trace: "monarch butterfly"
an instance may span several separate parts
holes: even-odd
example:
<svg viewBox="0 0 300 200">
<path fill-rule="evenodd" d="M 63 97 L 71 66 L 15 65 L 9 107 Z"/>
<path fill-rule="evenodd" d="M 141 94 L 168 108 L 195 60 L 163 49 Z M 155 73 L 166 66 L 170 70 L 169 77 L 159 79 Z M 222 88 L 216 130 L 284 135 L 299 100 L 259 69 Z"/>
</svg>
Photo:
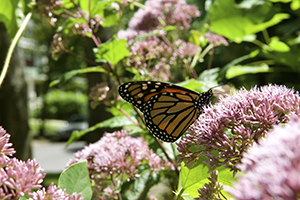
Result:
<svg viewBox="0 0 300 200">
<path fill-rule="evenodd" d="M 154 136 L 163 141 L 168 142 L 175 142 L 189 127 L 193 122 L 194 119 L 198 118 L 201 113 L 203 113 L 203 106 L 207 105 L 213 94 L 211 89 L 201 94 L 197 92 L 169 83 L 154 81 L 138 81 L 136 82 L 129 82 L 124 84 L 119 87 L 119 93 L 122 98 L 137 107 L 144 115 L 146 127 Z"/>
</svg>

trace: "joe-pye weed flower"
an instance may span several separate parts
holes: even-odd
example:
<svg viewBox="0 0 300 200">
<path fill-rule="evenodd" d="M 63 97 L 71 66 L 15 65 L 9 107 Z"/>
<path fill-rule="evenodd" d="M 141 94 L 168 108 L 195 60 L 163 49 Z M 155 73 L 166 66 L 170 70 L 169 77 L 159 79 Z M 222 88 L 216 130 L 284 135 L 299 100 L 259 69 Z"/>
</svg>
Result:
<svg viewBox="0 0 300 200">
<path fill-rule="evenodd" d="M 300 196 L 300 117 L 298 116 L 290 120 L 292 121 L 285 126 L 278 126 L 274 128 L 274 130 L 269 133 L 265 140 L 261 139 L 260 144 L 254 144 L 248 151 L 243 154 L 242 164 L 238 167 L 245 173 L 239 177 L 237 182 L 233 186 L 232 188 L 227 187 L 227 190 L 237 199 L 241 199 L 254 200 L 259 199 L 264 200 L 275 199 L 298 200 Z"/>
<path fill-rule="evenodd" d="M 88 167 L 91 180 L 94 184 L 93 189 L 94 195 L 97 195 L 98 199 L 112 199 L 117 198 L 118 192 L 121 186 L 121 184 L 128 181 L 137 179 L 139 176 L 139 168 L 141 167 L 149 169 L 151 173 L 166 169 L 173 169 L 173 165 L 169 162 L 165 161 L 151 150 L 147 143 L 142 140 L 142 138 L 136 138 L 130 137 L 126 131 L 122 130 L 120 131 L 116 131 L 112 133 L 105 133 L 103 137 L 98 141 L 85 147 L 84 149 L 75 153 L 75 160 L 71 161 L 68 165 L 84 160 L 88 160 Z"/>
<path fill-rule="evenodd" d="M 9 141 L 10 136 L 0 125 L 0 199 L 18 199 L 23 196 L 28 195 L 30 200 L 45 200 L 50 199 L 77 200 L 81 200 L 84 198 L 74 193 L 70 195 L 63 190 L 58 187 L 51 184 L 48 189 L 42 188 L 41 184 L 46 174 L 41 172 L 44 170 L 41 168 L 39 163 L 34 159 L 33 160 L 29 159 L 25 162 L 11 157 L 16 151 L 11 147 L 12 145 Z M 33 190 L 37 190 L 34 193 Z"/>
<path fill-rule="evenodd" d="M 200 115 L 199 119 L 195 121 L 195 125 L 190 128 L 189 134 L 184 137 L 183 141 L 177 144 L 180 152 L 178 156 L 180 161 L 185 161 L 187 165 L 194 162 L 200 155 L 206 155 L 207 160 L 206 163 L 211 170 L 222 165 L 234 171 L 234 174 L 240 170 L 237 166 L 241 161 L 243 153 L 251 146 L 255 143 L 259 142 L 259 139 L 265 137 L 266 133 L 275 125 L 280 123 L 289 121 L 291 115 L 295 115 L 300 116 L 300 104 L 299 93 L 284 86 L 271 85 L 259 87 L 255 87 L 248 91 L 244 88 L 240 89 L 237 93 L 220 98 L 220 102 L 213 106 L 209 106 L 204 109 L 204 114 Z M 199 147 L 198 151 L 193 150 L 189 147 Z M 218 156 L 212 152 L 218 152 Z"/>
</svg>

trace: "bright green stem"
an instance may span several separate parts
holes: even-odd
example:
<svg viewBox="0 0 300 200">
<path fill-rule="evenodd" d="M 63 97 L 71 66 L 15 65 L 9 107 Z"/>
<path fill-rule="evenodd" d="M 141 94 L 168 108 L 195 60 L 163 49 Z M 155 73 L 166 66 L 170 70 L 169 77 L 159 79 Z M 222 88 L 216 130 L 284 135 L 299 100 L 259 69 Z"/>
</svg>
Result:
<svg viewBox="0 0 300 200">
<path fill-rule="evenodd" d="M 32 15 L 31 11 L 30 13 L 28 13 L 24 20 L 24 21 L 16 34 L 8 50 L 8 52 L 5 61 L 3 69 L 0 76 L 0 88 L 2 84 L 6 75 L 9 66 L 13 51 L 15 48 L 17 44 L 17 43 L 25 29 Z"/>
</svg>

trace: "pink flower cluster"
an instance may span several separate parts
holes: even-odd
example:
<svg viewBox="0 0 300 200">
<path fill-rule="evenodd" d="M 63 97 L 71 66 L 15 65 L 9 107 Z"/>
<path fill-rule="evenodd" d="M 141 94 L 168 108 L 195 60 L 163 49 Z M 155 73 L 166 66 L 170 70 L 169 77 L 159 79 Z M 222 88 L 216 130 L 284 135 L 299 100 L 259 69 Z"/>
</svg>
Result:
<svg viewBox="0 0 300 200">
<path fill-rule="evenodd" d="M 215 47 L 222 45 L 227 46 L 228 46 L 228 44 L 227 40 L 223 37 L 219 35 L 212 33 L 205 33 L 204 35 L 207 39 L 207 41 Z"/>
<path fill-rule="evenodd" d="M 74 193 L 70 195 L 66 193 L 65 189 L 63 190 L 51 183 L 47 190 L 44 188 L 41 189 L 43 190 L 39 190 L 31 194 L 32 198 L 29 198 L 29 200 L 48 200 L 52 199 L 67 200 L 83 200 L 83 196 L 82 198 L 80 194 L 79 195 L 75 193 Z"/>
<path fill-rule="evenodd" d="M 83 150 L 78 151 L 75 155 L 76 159 L 70 162 L 69 165 L 84 160 L 88 160 L 88 166 L 91 179 L 95 184 L 97 188 L 92 191 L 98 191 L 98 198 L 105 198 L 109 195 L 111 199 L 113 195 L 117 195 L 116 188 L 120 187 L 120 184 L 127 181 L 133 180 L 139 177 L 138 170 L 140 166 L 148 167 L 152 172 L 162 170 L 166 168 L 174 168 L 169 162 L 163 160 L 150 149 L 147 143 L 140 138 L 131 138 L 124 130 L 111 133 L 105 133 L 103 137 L 97 142 L 85 147 Z M 111 186 L 111 182 L 115 183 L 115 185 Z M 108 195 L 108 191 L 110 191 Z"/>
<path fill-rule="evenodd" d="M 126 64 L 137 69 L 142 79 L 146 79 L 168 81 L 171 76 L 170 70 L 171 66 L 187 67 L 190 65 L 182 60 L 195 56 L 198 51 L 198 47 L 191 43 L 186 42 L 182 40 L 170 41 L 165 37 L 166 33 L 162 30 L 158 36 L 155 35 L 151 36 L 144 40 L 135 42 L 131 48 L 130 53 L 131 55 Z M 171 25 L 176 25 L 179 30 L 190 28 L 191 18 L 201 16 L 196 6 L 186 4 L 185 0 L 149 0 L 145 2 L 145 8 L 138 10 L 129 22 L 129 26 L 127 30 L 122 30 L 118 32 L 118 38 L 127 38 L 128 44 L 132 44 L 133 40 L 138 36 L 154 30 L 162 29 L 166 26 Z M 163 39 L 159 38 L 160 35 Z"/>
<path fill-rule="evenodd" d="M 162 23 L 169 25 L 177 25 L 181 29 L 188 29 L 190 26 L 191 18 L 200 16 L 200 11 L 194 6 L 186 4 L 185 0 L 146 0 L 144 9 L 139 9 L 134 15 L 132 19 L 129 24 L 129 28 L 133 30 L 141 31 L 145 31 L 147 32 L 152 30 L 164 28 L 163 27 Z"/>
<path fill-rule="evenodd" d="M 35 159 L 31 160 L 29 159 L 25 162 L 17 159 L 8 157 L 8 156 L 12 156 L 15 152 L 14 148 L 10 148 L 13 144 L 8 143 L 10 136 L 0 125 L 0 199 L 18 199 L 23 196 L 26 195 L 33 197 L 29 199 L 39 200 L 54 199 L 55 195 L 60 199 L 69 200 L 80 200 L 84 199 L 75 193 L 71 195 L 67 194 L 62 190 L 57 187 L 52 185 L 48 187 L 47 192 L 46 192 L 44 187 L 42 190 L 38 190 L 42 188 L 41 184 L 46 174 L 41 172 L 44 170 L 41 168 L 39 163 L 37 163 Z M 38 191 L 32 192 L 33 189 Z"/>
<path fill-rule="evenodd" d="M 255 143 L 258 143 L 260 139 L 266 136 L 267 132 L 271 130 L 273 126 L 280 123 L 289 121 L 291 116 L 295 115 L 300 116 L 300 102 L 299 93 L 284 86 L 273 85 L 269 85 L 258 88 L 256 86 L 249 91 L 243 88 L 231 96 L 227 96 L 221 99 L 216 105 L 205 108 L 204 112 L 190 129 L 189 134 L 185 136 L 183 140 L 178 145 L 178 151 L 180 152 L 178 156 L 180 161 L 185 161 L 187 165 L 193 163 L 200 155 L 206 155 L 207 160 L 206 162 L 210 169 L 214 169 L 219 166 L 223 165 L 231 169 L 236 173 L 239 169 L 237 164 L 241 163 L 242 155 L 251 146 Z M 198 151 L 191 151 L 191 146 L 198 147 Z M 218 152 L 217 156 L 214 152 Z"/>
<path fill-rule="evenodd" d="M 233 188 L 227 188 L 226 190 L 237 199 L 243 200 L 241 199 L 254 200 L 259 199 L 263 200 L 276 199 L 299 199 L 300 193 L 300 117 L 298 116 L 291 120 L 286 126 L 276 126 L 268 135 L 265 140 L 261 140 L 259 144 L 253 145 L 248 151 L 243 154 L 242 164 L 240 166 L 244 173 L 244 174 L 239 177 L 237 182 L 233 186 Z"/>
</svg>

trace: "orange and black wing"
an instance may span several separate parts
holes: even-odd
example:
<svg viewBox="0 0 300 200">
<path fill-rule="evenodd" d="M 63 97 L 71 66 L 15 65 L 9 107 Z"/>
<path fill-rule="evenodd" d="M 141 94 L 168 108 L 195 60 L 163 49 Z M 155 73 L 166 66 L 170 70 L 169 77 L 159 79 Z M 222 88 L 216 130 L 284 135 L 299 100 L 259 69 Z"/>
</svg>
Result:
<svg viewBox="0 0 300 200">
<path fill-rule="evenodd" d="M 150 132 L 159 139 L 166 142 L 175 142 L 188 128 L 193 122 L 203 111 L 203 106 L 208 104 L 209 100 L 212 95 L 212 91 L 210 89 L 208 92 L 200 94 L 182 87 L 167 83 L 152 81 L 139 81 L 137 82 L 131 82 L 123 84 L 119 88 L 119 93 L 122 98 L 136 106 L 144 115 L 146 125 Z"/>
</svg>

